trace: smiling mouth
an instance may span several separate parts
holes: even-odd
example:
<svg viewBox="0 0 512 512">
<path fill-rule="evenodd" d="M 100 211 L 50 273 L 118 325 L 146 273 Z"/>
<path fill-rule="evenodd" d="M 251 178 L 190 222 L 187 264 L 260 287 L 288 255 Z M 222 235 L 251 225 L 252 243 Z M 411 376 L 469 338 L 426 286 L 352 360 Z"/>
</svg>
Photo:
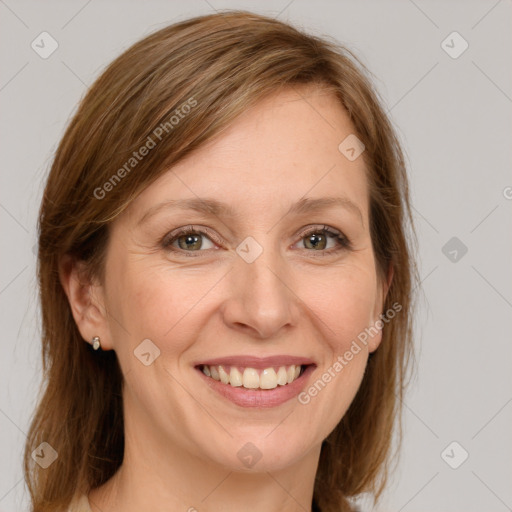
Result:
<svg viewBox="0 0 512 512">
<path fill-rule="evenodd" d="M 312 365 L 287 365 L 258 369 L 250 367 L 246 367 L 223 365 L 209 365 L 203 364 L 195 367 L 205 375 L 210 378 L 232 387 L 237 387 L 249 390 L 270 390 L 289 385 L 299 378 L 305 371 L 307 367 Z"/>
</svg>

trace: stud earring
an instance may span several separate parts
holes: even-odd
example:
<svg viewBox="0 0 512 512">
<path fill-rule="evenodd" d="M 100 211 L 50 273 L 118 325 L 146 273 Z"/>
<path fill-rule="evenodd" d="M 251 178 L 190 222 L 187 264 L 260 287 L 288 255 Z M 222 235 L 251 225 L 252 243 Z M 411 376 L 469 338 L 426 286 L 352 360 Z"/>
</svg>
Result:
<svg viewBox="0 0 512 512">
<path fill-rule="evenodd" d="M 94 336 L 92 339 L 91 344 L 94 350 L 98 350 L 101 346 L 100 339 L 98 336 Z"/>
</svg>

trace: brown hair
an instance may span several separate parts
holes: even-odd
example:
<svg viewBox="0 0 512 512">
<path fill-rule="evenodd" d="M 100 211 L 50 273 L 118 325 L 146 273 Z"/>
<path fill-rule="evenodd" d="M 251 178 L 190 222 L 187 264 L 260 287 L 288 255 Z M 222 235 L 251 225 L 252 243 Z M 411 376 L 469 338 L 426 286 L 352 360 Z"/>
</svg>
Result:
<svg viewBox="0 0 512 512">
<path fill-rule="evenodd" d="M 388 475 L 393 427 L 399 415 L 410 360 L 412 337 L 412 285 L 416 272 L 407 230 L 413 227 L 404 159 L 397 137 L 368 78 L 369 72 L 349 50 L 327 39 L 311 36 L 277 20 L 242 11 L 231 11 L 187 20 L 160 30 L 138 42 L 113 61 L 91 87 L 69 125 L 56 152 L 40 207 L 38 269 L 42 315 L 42 349 L 44 384 L 25 447 L 25 475 L 35 512 L 64 510 L 76 492 L 86 492 L 106 482 L 122 464 L 124 445 L 122 398 L 122 374 L 114 351 L 94 352 L 82 338 L 72 316 L 70 306 L 59 279 L 59 266 L 65 254 L 86 263 L 91 275 L 103 280 L 103 264 L 110 224 L 138 194 L 172 166 L 219 133 L 249 107 L 285 86 L 318 85 L 332 90 L 346 110 L 363 144 L 370 192 L 370 230 L 380 278 L 385 279 L 390 264 L 395 274 L 384 305 L 385 312 L 395 303 L 401 304 L 401 312 L 384 327 L 381 345 L 371 356 L 360 388 L 346 415 L 323 443 L 313 497 L 323 511 L 350 510 L 348 498 L 367 491 L 379 497 Z M 120 171 L 133 154 L 163 125 L 167 133 L 133 169 Z M 33 462 L 31 452 L 44 440 L 58 452 L 58 459 L 45 470 Z M 180 116 L 179 123 L 173 123 L 171 116 Z"/>
</svg>

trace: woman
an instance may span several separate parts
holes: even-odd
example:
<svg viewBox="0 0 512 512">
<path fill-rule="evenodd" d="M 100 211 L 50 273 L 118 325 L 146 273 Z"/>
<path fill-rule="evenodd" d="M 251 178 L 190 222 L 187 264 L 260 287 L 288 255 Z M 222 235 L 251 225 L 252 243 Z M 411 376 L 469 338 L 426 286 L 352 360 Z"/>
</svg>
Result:
<svg viewBox="0 0 512 512">
<path fill-rule="evenodd" d="M 293 510 L 354 511 L 353 498 L 365 491 L 379 497 L 387 479 L 392 431 L 398 418 L 411 345 L 411 294 L 416 273 L 406 232 L 411 221 L 406 173 L 400 145 L 361 64 L 347 50 L 275 20 L 247 12 L 234 11 L 192 19 L 160 30 L 132 46 L 109 66 L 87 93 L 58 147 L 40 209 L 38 271 L 41 295 L 45 389 L 33 420 L 26 447 L 25 469 L 34 511 Z"/>
</svg>

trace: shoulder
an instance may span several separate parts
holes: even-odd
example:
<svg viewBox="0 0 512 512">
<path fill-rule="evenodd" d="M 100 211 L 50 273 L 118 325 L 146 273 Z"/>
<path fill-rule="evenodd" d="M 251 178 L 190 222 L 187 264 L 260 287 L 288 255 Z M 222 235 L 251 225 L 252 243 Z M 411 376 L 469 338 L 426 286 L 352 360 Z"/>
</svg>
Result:
<svg viewBox="0 0 512 512">
<path fill-rule="evenodd" d="M 88 500 L 87 495 L 83 494 L 80 495 L 76 495 L 72 501 L 68 509 L 68 512 L 92 512 Z"/>
</svg>

